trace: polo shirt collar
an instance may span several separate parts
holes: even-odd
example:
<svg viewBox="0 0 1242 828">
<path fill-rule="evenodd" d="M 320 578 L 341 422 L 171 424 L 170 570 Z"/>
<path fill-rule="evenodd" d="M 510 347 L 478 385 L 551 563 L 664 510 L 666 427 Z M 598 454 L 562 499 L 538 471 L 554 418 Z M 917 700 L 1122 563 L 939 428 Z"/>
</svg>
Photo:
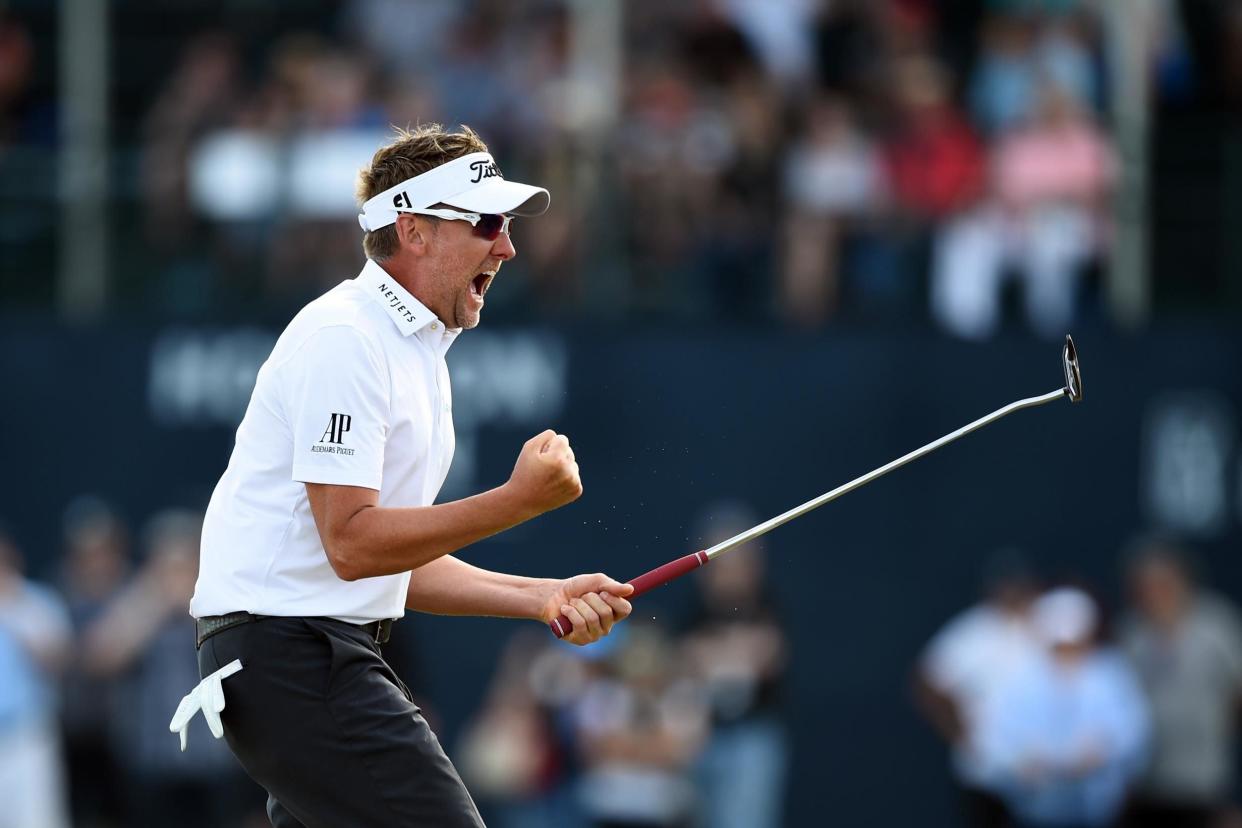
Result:
<svg viewBox="0 0 1242 828">
<path fill-rule="evenodd" d="M 403 336 L 408 336 L 427 328 L 434 322 L 438 333 L 445 332 L 445 327 L 437 318 L 435 314 L 411 294 L 378 264 L 369 258 L 355 281 L 367 294 L 383 308 Z"/>
<path fill-rule="evenodd" d="M 461 332 L 461 328 L 449 329 L 437 321 L 418 331 L 418 336 L 432 346 L 436 351 L 442 355 L 447 351 Z"/>
</svg>

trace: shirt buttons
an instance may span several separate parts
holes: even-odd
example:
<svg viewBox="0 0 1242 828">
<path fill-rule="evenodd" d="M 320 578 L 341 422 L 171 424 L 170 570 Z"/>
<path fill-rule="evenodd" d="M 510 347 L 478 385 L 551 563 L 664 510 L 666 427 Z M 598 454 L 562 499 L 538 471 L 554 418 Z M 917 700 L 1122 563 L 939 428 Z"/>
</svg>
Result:
<svg viewBox="0 0 1242 828">
<path fill-rule="evenodd" d="M 430 326 L 431 330 L 435 331 L 439 329 L 438 323 L 433 322 Z"/>
</svg>

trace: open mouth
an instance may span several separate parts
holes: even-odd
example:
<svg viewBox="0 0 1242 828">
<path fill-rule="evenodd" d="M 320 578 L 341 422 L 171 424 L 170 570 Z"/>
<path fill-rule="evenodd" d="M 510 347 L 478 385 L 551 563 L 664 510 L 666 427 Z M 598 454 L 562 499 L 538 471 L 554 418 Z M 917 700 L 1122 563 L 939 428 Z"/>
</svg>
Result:
<svg viewBox="0 0 1242 828">
<path fill-rule="evenodd" d="M 495 275 L 494 273 L 479 273 L 471 282 L 471 289 L 472 293 L 481 298 L 482 298 L 488 289 Z"/>
</svg>

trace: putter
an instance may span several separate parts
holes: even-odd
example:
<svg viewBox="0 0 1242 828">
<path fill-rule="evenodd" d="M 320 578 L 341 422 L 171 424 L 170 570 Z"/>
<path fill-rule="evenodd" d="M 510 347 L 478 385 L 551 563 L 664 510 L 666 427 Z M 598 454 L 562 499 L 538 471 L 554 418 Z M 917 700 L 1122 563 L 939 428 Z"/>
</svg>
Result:
<svg viewBox="0 0 1242 828">
<path fill-rule="evenodd" d="M 632 599 L 706 564 L 716 557 L 815 509 L 939 448 L 1018 410 L 1042 405 L 1065 397 L 1075 404 L 1083 399 L 1083 387 L 1077 352 L 1071 337 L 1067 334 L 1062 353 L 1065 387 L 1040 396 L 1017 400 L 940 438 L 826 493 L 709 548 L 674 560 L 647 572 L 628 582 L 635 588 L 628 598 Z M 572 631 L 573 625 L 564 614 L 548 624 L 558 639 Z"/>
</svg>

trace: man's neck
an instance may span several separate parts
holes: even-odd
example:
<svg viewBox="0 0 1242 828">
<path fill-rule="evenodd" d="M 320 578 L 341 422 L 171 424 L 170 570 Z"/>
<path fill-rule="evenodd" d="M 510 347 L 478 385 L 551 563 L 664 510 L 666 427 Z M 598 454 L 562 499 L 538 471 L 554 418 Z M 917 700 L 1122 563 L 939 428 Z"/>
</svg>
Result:
<svg viewBox="0 0 1242 828">
<path fill-rule="evenodd" d="M 429 293 L 423 286 L 423 282 L 416 267 L 404 256 L 398 254 L 382 262 L 374 262 L 382 269 L 395 281 L 411 295 L 436 315 L 447 329 L 451 326 L 450 319 L 435 308 L 429 298 Z"/>
<path fill-rule="evenodd" d="M 419 295 L 416 282 L 408 267 L 403 266 L 398 255 L 383 261 L 374 262 L 402 287 L 421 302 L 425 302 L 424 297 Z"/>
</svg>

